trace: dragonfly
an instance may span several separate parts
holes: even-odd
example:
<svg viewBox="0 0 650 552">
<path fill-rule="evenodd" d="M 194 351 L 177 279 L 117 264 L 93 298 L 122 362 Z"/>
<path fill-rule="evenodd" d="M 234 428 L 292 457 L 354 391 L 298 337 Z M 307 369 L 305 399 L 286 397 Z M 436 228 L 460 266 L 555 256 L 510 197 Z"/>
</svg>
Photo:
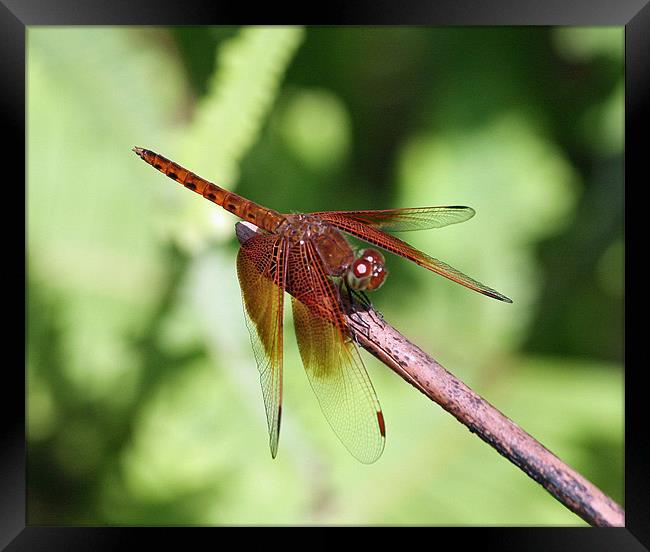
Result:
<svg viewBox="0 0 650 552">
<path fill-rule="evenodd" d="M 282 411 L 283 383 L 283 316 L 285 291 L 290 295 L 296 336 L 302 363 L 325 418 L 341 442 L 355 458 L 366 464 L 374 463 L 384 451 L 386 428 L 382 410 L 347 321 L 343 301 L 347 297 L 379 289 L 388 275 L 384 256 L 376 247 L 393 253 L 479 293 L 511 304 L 512 300 L 443 262 L 424 253 L 389 233 L 437 228 L 466 221 L 476 214 L 472 208 L 464 206 L 447 206 L 377 210 L 335 211 L 283 214 L 260 205 L 214 184 L 159 154 L 136 146 L 133 151 L 143 160 L 168 177 L 257 227 L 260 231 L 242 243 L 237 255 L 236 267 L 242 295 L 246 323 L 259 372 L 267 420 L 271 454 L 274 459 L 277 455 Z M 356 252 L 346 238 L 345 233 L 373 246 Z"/>
</svg>

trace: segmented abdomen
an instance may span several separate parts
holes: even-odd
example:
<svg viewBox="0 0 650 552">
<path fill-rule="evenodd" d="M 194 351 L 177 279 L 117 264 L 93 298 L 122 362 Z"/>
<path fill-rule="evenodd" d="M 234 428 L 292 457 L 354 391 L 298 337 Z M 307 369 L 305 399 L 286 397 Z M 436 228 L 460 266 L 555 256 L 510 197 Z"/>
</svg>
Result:
<svg viewBox="0 0 650 552">
<path fill-rule="evenodd" d="M 152 151 L 141 148 L 134 148 L 134 152 L 146 162 L 164 174 L 191 190 L 201 195 L 239 217 L 269 232 L 274 232 L 284 219 L 284 216 L 277 212 L 263 207 L 234 193 L 228 191 L 206 180 L 163 156 Z"/>
</svg>

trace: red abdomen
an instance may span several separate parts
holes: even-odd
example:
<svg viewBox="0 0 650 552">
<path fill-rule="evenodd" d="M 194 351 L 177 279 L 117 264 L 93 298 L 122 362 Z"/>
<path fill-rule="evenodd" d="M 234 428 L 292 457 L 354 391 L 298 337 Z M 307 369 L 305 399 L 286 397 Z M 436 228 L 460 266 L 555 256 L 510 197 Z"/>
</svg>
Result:
<svg viewBox="0 0 650 552">
<path fill-rule="evenodd" d="M 165 157 L 150 150 L 135 147 L 133 151 L 146 162 L 167 176 L 181 184 L 188 189 L 194 191 L 244 220 L 248 221 L 258 227 L 273 233 L 285 218 L 278 212 L 263 207 L 234 193 L 228 191 L 206 180 Z"/>
</svg>

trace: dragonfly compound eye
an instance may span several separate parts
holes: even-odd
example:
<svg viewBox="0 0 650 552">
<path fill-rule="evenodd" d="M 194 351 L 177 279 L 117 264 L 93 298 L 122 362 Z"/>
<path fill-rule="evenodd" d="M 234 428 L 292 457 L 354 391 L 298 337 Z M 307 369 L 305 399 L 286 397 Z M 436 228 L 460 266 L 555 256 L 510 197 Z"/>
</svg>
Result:
<svg viewBox="0 0 650 552">
<path fill-rule="evenodd" d="M 363 289 L 369 291 L 378 289 L 382 286 L 388 273 L 385 267 L 385 258 L 381 252 L 373 248 L 368 248 L 361 251 L 357 262 L 361 260 L 367 261 L 371 266 L 371 275 L 369 280 Z"/>
<path fill-rule="evenodd" d="M 382 253 L 375 249 L 371 248 L 367 248 L 361 252 L 360 257 L 369 261 L 374 265 L 385 265 L 385 259 Z"/>
<path fill-rule="evenodd" d="M 350 288 L 361 291 L 367 288 L 372 277 L 373 271 L 373 266 L 371 262 L 366 259 L 360 258 L 354 261 L 347 273 L 347 283 Z"/>
<path fill-rule="evenodd" d="M 368 284 L 367 290 L 375 290 L 380 288 L 383 284 L 388 273 L 386 269 L 383 264 L 379 264 L 374 265 L 373 268 L 372 275 Z"/>
</svg>

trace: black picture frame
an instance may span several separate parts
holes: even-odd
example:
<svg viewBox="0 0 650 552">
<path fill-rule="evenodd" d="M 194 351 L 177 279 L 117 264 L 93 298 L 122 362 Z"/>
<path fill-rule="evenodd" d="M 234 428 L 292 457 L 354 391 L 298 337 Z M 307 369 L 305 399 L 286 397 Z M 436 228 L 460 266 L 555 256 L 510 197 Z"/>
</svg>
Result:
<svg viewBox="0 0 650 552">
<path fill-rule="evenodd" d="M 438 0 L 434 2 L 374 1 L 329 3 L 317 10 L 305 4 L 283 13 L 277 5 L 256 6 L 254 11 L 244 4 L 228 5 L 222 3 L 189 1 L 175 3 L 163 0 L 100 2 L 96 1 L 1 0 L 0 5 L 0 46 L 3 82 L 0 100 L 3 133 L 8 139 L 2 151 L 7 162 L 2 163 L 5 191 L 16 193 L 16 202 L 25 205 L 25 189 L 17 183 L 25 182 L 25 61 L 26 27 L 41 25 L 106 25 L 241 24 L 247 14 L 256 13 L 255 23 L 315 23 L 313 14 L 318 13 L 320 22 L 333 24 L 506 25 L 606 25 L 625 26 L 625 141 L 625 175 L 634 196 L 643 153 L 647 150 L 644 139 L 650 120 L 648 106 L 650 95 L 650 7 L 647 0 L 562 0 Z M 498 546 L 502 550 L 647 550 L 650 542 L 650 503 L 648 433 L 645 422 L 643 374 L 647 362 L 634 362 L 638 356 L 636 336 L 643 326 L 626 324 L 625 419 L 625 496 L 626 524 L 625 528 L 482 528 L 476 534 L 483 547 Z M 126 548 L 142 535 L 151 544 L 158 531 L 141 532 L 133 528 L 66 528 L 26 526 L 25 465 L 25 376 L 16 363 L 7 362 L 4 369 L 0 445 L 0 547 L 9 550 L 73 550 Z M 27 265 L 8 258 L 2 273 L 6 291 L 22 284 L 25 290 Z M 636 236 L 634 210 L 640 208 L 639 202 L 626 201 L 626 242 Z M 633 251 L 626 255 L 626 290 L 640 270 Z M 19 343 L 9 332 L 20 332 L 13 317 L 5 316 L 9 327 L 4 334 L 7 343 Z M 184 542 L 188 535 L 162 528 L 166 542 Z M 10 225 L 11 233 L 7 232 L 6 245 L 14 245 L 15 225 Z M 626 320 L 633 313 L 626 308 Z"/>
</svg>

